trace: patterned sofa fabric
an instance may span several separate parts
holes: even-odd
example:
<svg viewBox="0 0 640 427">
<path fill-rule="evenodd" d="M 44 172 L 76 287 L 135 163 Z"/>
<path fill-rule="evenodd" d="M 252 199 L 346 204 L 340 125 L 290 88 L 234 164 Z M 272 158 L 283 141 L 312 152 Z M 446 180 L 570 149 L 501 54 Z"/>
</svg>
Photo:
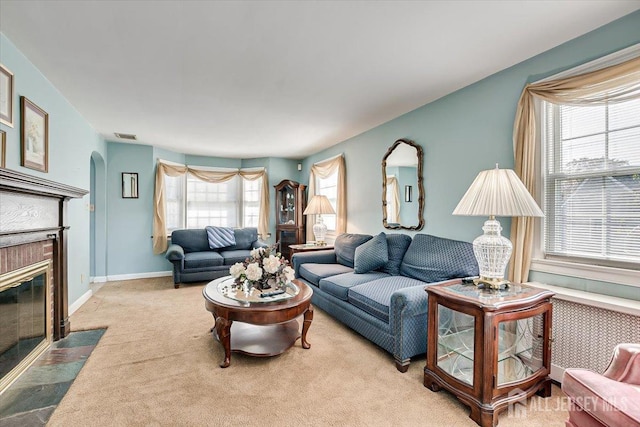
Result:
<svg viewBox="0 0 640 427">
<path fill-rule="evenodd" d="M 355 306 L 387 323 L 390 321 L 390 314 L 391 297 L 394 292 L 403 288 L 416 287 L 423 287 L 427 284 L 418 280 L 402 276 L 392 276 L 374 280 L 370 282 L 361 284 L 353 287 L 348 290 L 348 301 Z"/>
<path fill-rule="evenodd" d="M 397 369 L 403 372 L 407 371 L 411 357 L 426 353 L 427 310 L 427 296 L 424 287 L 448 280 L 478 275 L 478 267 L 470 243 L 421 234 L 411 237 L 400 234 L 386 234 L 388 262 L 376 270 L 358 274 L 353 271 L 356 247 L 370 241 L 373 236 L 348 234 L 340 236 L 334 241 L 335 250 L 295 253 L 292 262 L 297 277 L 314 288 L 313 304 L 392 354 L 395 360 Z M 359 254 L 368 252 L 360 250 Z"/>
<path fill-rule="evenodd" d="M 389 277 L 385 272 L 372 272 L 361 274 L 356 274 L 352 272 L 325 277 L 319 281 L 319 287 L 329 294 L 344 301 L 348 301 L 348 293 L 351 288 L 380 278 Z"/>
<path fill-rule="evenodd" d="M 166 259 L 172 263 L 174 285 L 177 289 L 180 283 L 207 281 L 228 275 L 230 266 L 237 262 L 243 261 L 249 256 L 252 249 L 259 247 L 267 247 L 267 244 L 258 240 L 257 228 L 253 227 L 233 229 L 235 244 L 227 247 L 211 249 L 207 229 L 189 229 L 173 230 L 171 237 L 171 242 L 165 254 Z"/>
<path fill-rule="evenodd" d="M 413 239 L 403 258 L 400 268 L 400 274 L 420 280 L 427 283 L 443 281 L 448 279 L 469 277 L 478 275 L 479 271 L 473 251 L 473 245 L 467 242 L 460 241 L 422 234 L 416 234 Z"/>
</svg>

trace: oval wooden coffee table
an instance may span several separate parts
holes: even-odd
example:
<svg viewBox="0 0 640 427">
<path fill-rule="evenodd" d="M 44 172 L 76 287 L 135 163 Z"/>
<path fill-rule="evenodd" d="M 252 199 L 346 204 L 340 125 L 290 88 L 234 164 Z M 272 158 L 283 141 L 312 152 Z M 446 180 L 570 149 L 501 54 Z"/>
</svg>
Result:
<svg viewBox="0 0 640 427">
<path fill-rule="evenodd" d="M 269 302 L 247 302 L 235 300 L 224 295 L 219 291 L 218 286 L 222 281 L 229 281 L 233 279 L 229 276 L 214 280 L 205 286 L 203 293 L 206 309 L 214 316 L 215 324 L 210 330 L 223 346 L 225 353 L 224 361 L 219 365 L 224 369 L 230 365 L 232 351 L 254 356 L 265 357 L 277 355 L 282 353 L 294 345 L 295 341 L 301 337 L 302 348 L 309 349 L 310 345 L 307 341 L 306 337 L 313 318 L 313 308 L 310 303 L 313 292 L 311 288 L 297 280 L 292 281 L 299 289 L 299 293 L 295 296 L 285 300 Z M 296 319 L 299 315 L 304 315 L 302 334 L 299 333 L 299 325 Z"/>
</svg>

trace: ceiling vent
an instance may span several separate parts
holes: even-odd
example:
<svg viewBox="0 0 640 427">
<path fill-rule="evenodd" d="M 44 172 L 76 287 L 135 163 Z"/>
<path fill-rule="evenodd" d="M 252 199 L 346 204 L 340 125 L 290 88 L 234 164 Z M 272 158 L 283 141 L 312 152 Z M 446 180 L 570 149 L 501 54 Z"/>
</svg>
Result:
<svg viewBox="0 0 640 427">
<path fill-rule="evenodd" d="M 117 138 L 131 140 L 137 140 L 137 139 L 136 135 L 131 134 L 119 133 L 114 133 L 114 134 Z"/>
</svg>

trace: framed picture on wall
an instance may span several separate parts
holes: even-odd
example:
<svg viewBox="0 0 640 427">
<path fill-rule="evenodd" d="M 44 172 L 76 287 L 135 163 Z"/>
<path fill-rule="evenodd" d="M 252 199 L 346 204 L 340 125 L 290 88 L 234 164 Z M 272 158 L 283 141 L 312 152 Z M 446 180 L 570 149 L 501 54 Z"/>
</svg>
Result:
<svg viewBox="0 0 640 427">
<path fill-rule="evenodd" d="M 1 130 L 0 131 L 0 167 L 5 169 L 6 165 L 6 132 Z"/>
<path fill-rule="evenodd" d="M 21 95 L 21 165 L 25 167 L 44 172 L 48 172 L 48 141 L 49 131 L 48 114 L 34 103 L 25 97 Z"/>
<path fill-rule="evenodd" d="M 6 67 L 0 64 L 0 122 L 8 126 L 13 127 L 13 96 L 14 92 L 13 73 L 9 71 Z"/>
<path fill-rule="evenodd" d="M 138 199 L 138 174 L 130 172 L 122 172 L 122 198 L 129 198 Z"/>
</svg>

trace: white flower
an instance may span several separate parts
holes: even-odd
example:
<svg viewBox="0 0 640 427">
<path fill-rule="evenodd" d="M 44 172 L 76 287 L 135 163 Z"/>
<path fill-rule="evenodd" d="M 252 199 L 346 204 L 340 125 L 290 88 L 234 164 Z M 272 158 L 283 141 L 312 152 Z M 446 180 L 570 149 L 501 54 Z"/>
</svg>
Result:
<svg viewBox="0 0 640 427">
<path fill-rule="evenodd" d="M 250 256 L 255 259 L 257 259 L 261 256 L 265 249 L 266 248 L 261 247 L 259 248 L 257 248 L 250 251 Z"/>
<path fill-rule="evenodd" d="M 285 276 L 287 282 L 290 282 L 295 279 L 295 273 L 294 269 L 289 266 L 288 266 L 284 268 L 283 272 Z"/>
<path fill-rule="evenodd" d="M 263 266 L 264 270 L 268 273 L 273 274 L 277 272 L 279 267 L 280 267 L 280 259 L 274 256 L 275 255 L 270 255 L 269 257 L 264 259 L 263 262 Z"/>
<path fill-rule="evenodd" d="M 262 278 L 262 274 L 263 272 L 262 268 L 260 268 L 258 263 L 251 263 L 247 265 L 246 272 L 246 276 L 248 280 L 252 281 L 256 281 Z"/>
<path fill-rule="evenodd" d="M 230 267 L 230 273 L 233 277 L 237 279 L 238 278 L 246 271 L 244 266 L 243 263 L 238 262 L 234 264 L 234 265 Z"/>
</svg>

